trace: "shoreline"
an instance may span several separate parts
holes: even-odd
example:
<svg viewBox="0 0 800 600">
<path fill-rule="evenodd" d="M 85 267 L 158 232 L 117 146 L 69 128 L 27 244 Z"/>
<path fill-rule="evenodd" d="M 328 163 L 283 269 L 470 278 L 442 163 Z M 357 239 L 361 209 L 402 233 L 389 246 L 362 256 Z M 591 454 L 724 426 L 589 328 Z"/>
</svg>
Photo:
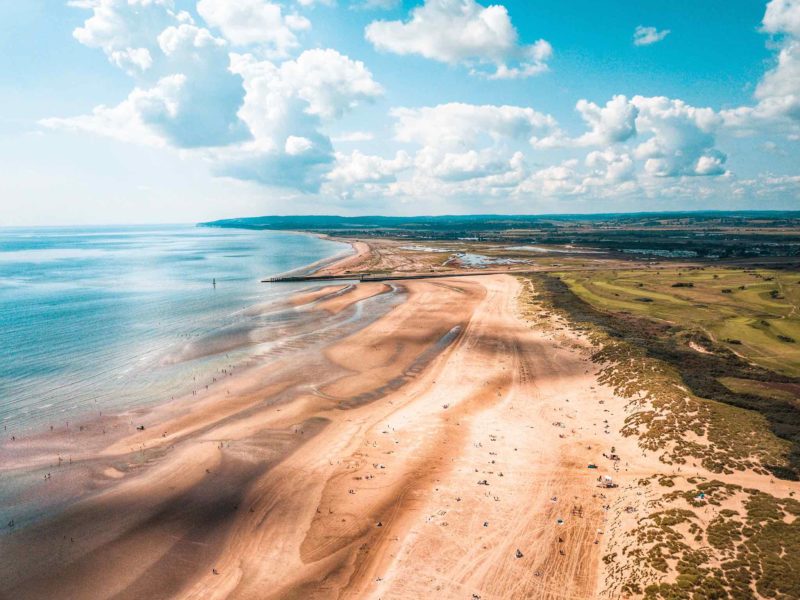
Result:
<svg viewBox="0 0 800 600">
<path fill-rule="evenodd" d="M 0 499 L 6 501 L 1 519 L 5 525 L 14 521 L 14 528 L 4 527 L 0 530 L 0 540 L 6 535 L 22 528 L 33 518 L 38 523 L 51 512 L 86 497 L 98 485 L 113 483 L 120 471 L 112 466 L 98 470 L 94 465 L 83 466 L 110 446 L 117 445 L 140 425 L 150 428 L 160 419 L 164 419 L 176 412 L 188 410 L 202 392 L 236 371 L 246 373 L 259 367 L 257 356 L 246 355 L 236 364 L 228 364 L 222 371 L 207 375 L 208 382 L 197 385 L 195 390 L 152 404 L 137 406 L 124 410 L 86 414 L 57 425 L 46 425 L 14 435 L 7 431 L 7 436 L 0 445 L 0 479 L 4 481 L 5 493 Z M 301 311 L 308 313 L 306 328 L 315 329 L 314 322 L 321 322 L 319 315 L 312 315 L 309 306 L 296 305 L 295 298 L 307 294 L 307 290 L 298 290 L 281 299 L 245 308 L 251 313 Z M 42 478 L 51 477 L 67 470 L 71 471 L 70 477 L 79 481 L 56 487 L 55 497 L 41 502 L 36 499 Z M 345 250 L 332 256 L 299 268 L 310 272 L 317 265 L 332 266 L 355 255 Z M 16 500 L 26 504 L 33 504 L 28 517 L 13 510 L 11 503 Z M 249 341 L 240 341 L 238 346 L 218 352 L 219 356 L 254 344 Z"/>
<path fill-rule="evenodd" d="M 311 275 L 323 269 L 335 267 L 337 263 L 350 259 L 359 257 L 359 252 L 355 245 L 357 242 L 346 239 L 337 239 L 325 234 L 321 234 L 308 231 L 296 230 L 285 230 L 286 233 L 298 234 L 343 244 L 350 246 L 351 254 L 346 248 L 334 255 L 297 268 L 286 272 L 277 274 L 276 277 L 291 276 L 295 274 L 299 276 L 306 275 Z"/>
<path fill-rule="evenodd" d="M 354 314 L 358 325 L 346 335 L 339 332 L 316 349 L 290 354 L 228 375 L 223 387 L 196 402 L 170 404 L 141 431 L 130 431 L 79 461 L 95 465 L 94 492 L 51 519 L 0 539 L 18 558 L 14 571 L 1 573 L 14 598 L 41 597 L 59 588 L 75 598 L 85 597 L 85 576 L 96 582 L 98 593 L 141 597 L 156 584 L 176 597 L 285 597 L 316 589 L 323 580 L 346 596 L 382 594 L 376 581 L 392 581 L 397 595 L 415 594 L 408 585 L 428 585 L 417 572 L 419 564 L 436 562 L 426 554 L 406 564 L 394 561 L 393 539 L 406 539 L 412 553 L 429 549 L 441 535 L 442 519 L 422 519 L 443 509 L 449 516 L 448 543 L 484 536 L 483 528 L 461 530 L 472 514 L 483 514 L 493 528 L 489 539 L 500 545 L 489 565 L 517 574 L 508 580 L 481 569 L 474 590 L 498 581 L 517 581 L 511 589 L 541 589 L 542 582 L 518 575 L 549 559 L 543 552 L 556 528 L 548 527 L 547 542 L 536 541 L 543 524 L 524 526 L 525 539 L 510 535 L 518 506 L 526 506 L 527 519 L 550 513 L 549 497 L 525 464 L 562 463 L 561 446 L 540 404 L 518 403 L 533 389 L 540 398 L 557 398 L 564 382 L 583 374 L 583 358 L 566 364 L 546 357 L 531 364 L 525 345 L 550 346 L 550 337 L 531 331 L 517 316 L 518 280 L 505 274 L 411 282 L 393 286 L 380 283 L 329 286 L 294 295 L 295 308 L 336 315 Z M 579 596 L 589 597 L 594 588 L 589 575 L 600 554 L 592 547 L 590 555 L 577 554 L 559 579 Z M 55 542 L 59 559 L 42 570 L 43 552 Z M 537 507 L 518 504 L 518 486 L 528 487 Z M 359 313 L 380 301 L 389 302 L 372 310 L 376 319 L 366 323 Z M 269 565 L 283 564 L 294 575 L 277 579 Z M 524 545 L 525 560 L 516 560 L 509 544 Z M 474 483 L 477 476 L 491 481 L 488 496 Z M 532 425 L 549 442 L 545 448 L 529 432 Z M 326 267 L 343 269 L 350 257 Z M 369 559 L 358 550 L 365 546 L 372 548 Z M 428 533 L 413 533 L 425 521 Z M 491 464 L 503 462 L 501 477 Z M 140 553 L 136 567 L 127 557 Z M 153 564 L 147 556 L 167 557 Z"/>
<path fill-rule="evenodd" d="M 628 582 L 659 583 L 658 574 L 639 572 L 637 555 L 626 553 L 644 518 L 666 501 L 672 485 L 685 494 L 720 477 L 699 464 L 670 464 L 626 429 L 633 415 L 648 408 L 607 378 L 616 365 L 599 359 L 596 334 L 534 299 L 534 283 L 513 275 L 484 273 L 397 282 L 330 283 L 301 289 L 286 302 L 299 319 L 287 321 L 281 342 L 254 359 L 254 364 L 224 373 L 209 391 L 165 405 L 142 418 L 143 431 L 129 423 L 118 438 L 78 457 L 90 493 L 50 519 L 0 537 L 0 550 L 16 560 L 0 565 L 0 597 L 141 598 L 404 598 L 535 597 L 548 599 L 626 597 Z M 359 250 L 324 267 L 332 273 L 403 260 L 364 242 Z M 747 470 L 725 480 L 786 496 L 793 486 Z M 705 504 L 696 519 L 708 526 L 728 504 Z"/>
</svg>

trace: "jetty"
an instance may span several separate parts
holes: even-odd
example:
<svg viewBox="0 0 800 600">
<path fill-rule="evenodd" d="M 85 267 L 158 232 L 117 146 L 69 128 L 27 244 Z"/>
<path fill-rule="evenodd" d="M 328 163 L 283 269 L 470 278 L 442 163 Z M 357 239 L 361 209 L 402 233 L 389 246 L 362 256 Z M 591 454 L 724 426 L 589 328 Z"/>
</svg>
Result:
<svg viewBox="0 0 800 600">
<path fill-rule="evenodd" d="M 263 279 L 261 283 L 299 282 L 340 281 L 374 282 L 439 278 L 494 275 L 499 274 L 519 274 L 527 271 L 492 270 L 488 271 L 441 272 L 394 274 L 361 273 L 326 275 L 297 275 L 277 276 Z"/>
<path fill-rule="evenodd" d="M 262 279 L 261 283 L 302 282 L 338 281 L 357 282 L 373 282 L 463 277 L 468 277 L 505 274 L 510 275 L 523 275 L 535 273 L 562 272 L 587 272 L 607 269 L 606 265 L 588 265 L 563 265 L 529 266 L 525 268 L 508 269 L 449 271 L 437 271 L 418 273 L 372 273 L 368 272 L 321 275 L 317 274 L 297 275 L 281 275 Z M 640 270 L 647 271 L 657 268 L 659 264 L 647 263 L 632 263 L 625 266 L 625 270 Z M 670 265 L 674 267 L 684 267 L 689 265 L 677 262 Z"/>
</svg>

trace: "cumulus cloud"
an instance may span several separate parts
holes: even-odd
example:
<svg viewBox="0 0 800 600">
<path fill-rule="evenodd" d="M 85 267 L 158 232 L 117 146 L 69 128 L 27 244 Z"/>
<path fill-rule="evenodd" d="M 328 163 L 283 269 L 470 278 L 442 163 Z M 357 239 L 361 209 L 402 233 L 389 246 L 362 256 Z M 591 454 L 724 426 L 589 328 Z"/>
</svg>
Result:
<svg viewBox="0 0 800 600">
<path fill-rule="evenodd" d="M 230 70 L 242 77 L 246 94 L 238 116 L 247 124 L 254 140 L 232 151 L 216 155 L 220 173 L 263 183 L 296 187 L 305 191 L 317 191 L 334 160 L 332 144 L 321 128 L 324 121 L 338 118 L 361 103 L 371 101 L 383 92 L 364 65 L 332 50 L 308 50 L 295 59 L 278 65 L 266 60 L 260 60 L 250 54 L 232 55 Z"/>
<path fill-rule="evenodd" d="M 638 114 L 638 109 L 625 95 L 616 95 L 602 107 L 592 102 L 582 99 L 577 102 L 576 109 L 589 128 L 587 132 L 572 139 L 559 129 L 545 138 L 531 140 L 535 147 L 542 148 L 607 145 L 624 142 L 636 135 L 636 118 Z"/>
<path fill-rule="evenodd" d="M 177 75 L 161 79 L 155 87 L 146 90 L 135 88 L 124 101 L 113 107 L 101 105 L 94 108 L 91 114 L 66 118 L 49 118 L 39 121 L 43 126 L 54 129 L 85 132 L 114 138 L 127 142 L 153 146 L 166 146 L 167 140 L 156 131 L 148 120 L 148 115 L 159 114 L 174 114 L 178 111 L 180 90 L 185 82 L 185 78 Z"/>
<path fill-rule="evenodd" d="M 345 190 L 356 184 L 371 183 L 388 183 L 396 180 L 396 175 L 412 166 L 412 160 L 406 152 L 398 151 L 392 159 L 386 159 L 380 156 L 368 155 L 356 150 L 348 154 L 336 153 L 336 165 L 327 176 L 327 180 L 336 186 L 340 190 Z"/>
<path fill-rule="evenodd" d="M 166 27 L 157 37 L 158 46 L 166 56 L 174 56 L 181 52 L 193 52 L 201 49 L 214 47 L 223 48 L 227 45 L 224 40 L 214 37 L 208 30 L 197 27 L 191 24 L 180 24 L 182 25 Z M 200 57 L 196 53 L 195 57 Z"/>
<path fill-rule="evenodd" d="M 505 7 L 501 5 L 484 6 L 472 0 L 426 0 L 424 4 L 412 10 L 408 21 L 376 21 L 368 25 L 365 31 L 366 38 L 379 50 L 402 55 L 415 54 L 444 63 L 468 65 L 473 73 L 486 75 L 492 78 L 520 78 L 529 77 L 547 70 L 547 62 L 552 55 L 552 48 L 547 41 L 541 40 L 529 45 L 520 45 L 517 32 Z M 494 71 L 486 71 L 486 65 L 494 65 Z"/>
<path fill-rule="evenodd" d="M 632 101 L 639 111 L 637 126 L 640 131 L 651 136 L 635 149 L 635 157 L 645 160 L 645 171 L 652 176 L 669 177 L 691 175 L 719 175 L 725 173 L 724 164 L 727 156 L 715 147 L 715 132 L 722 123 L 722 118 L 713 109 L 693 107 L 680 100 L 663 97 L 649 97 L 635 96 Z"/>
<path fill-rule="evenodd" d="M 346 132 L 338 135 L 333 138 L 333 142 L 352 143 L 370 141 L 374 139 L 374 135 L 370 132 L 360 131 L 352 131 L 350 132 Z"/>
<path fill-rule="evenodd" d="M 503 173 L 512 169 L 510 159 L 504 157 L 502 153 L 490 148 L 479 150 L 469 150 L 461 153 L 447 152 L 441 154 L 432 148 L 426 148 L 417 153 L 415 160 L 416 168 L 427 175 L 445 181 L 463 181 Z"/>
<path fill-rule="evenodd" d="M 236 46 L 246 46 L 256 44 L 266 45 L 276 56 L 284 56 L 299 45 L 295 32 L 310 29 L 310 22 L 304 17 L 294 14 L 284 15 L 281 5 L 266 0 L 198 0 L 197 11 L 209 26 L 219 29 L 224 37 Z"/>
<path fill-rule="evenodd" d="M 117 106 L 97 106 L 89 115 L 41 120 L 43 127 L 87 132 L 131 142 L 183 150 L 208 161 L 213 171 L 221 175 L 315 192 L 335 162 L 333 147 L 324 130 L 325 124 L 384 93 L 365 65 L 333 50 L 309 49 L 292 60 L 265 59 L 289 50 L 297 43 L 291 31 L 303 28 L 302 18 L 284 15 L 278 6 L 264 0 L 199 0 L 198 13 L 226 37 L 220 37 L 195 23 L 189 15 L 175 11 L 171 0 L 99 0 L 80 6 L 93 12 L 75 35 L 82 43 L 102 49 L 114 63 L 121 52 L 127 53 L 125 68 L 138 62 L 137 85 Z M 248 45 L 252 52 L 232 53 L 229 45 Z"/>
<path fill-rule="evenodd" d="M 73 37 L 79 42 L 87 47 L 101 49 L 112 63 L 129 72 L 142 72 L 149 69 L 153 62 L 152 53 L 157 35 L 167 26 L 176 22 L 180 18 L 173 10 L 173 0 L 97 0 L 96 2 L 72 4 L 75 8 L 90 9 L 93 13 L 82 25 L 73 31 Z"/>
<path fill-rule="evenodd" d="M 670 32 L 670 30 L 659 30 L 655 27 L 649 26 L 644 26 L 638 25 L 634 32 L 633 41 L 634 45 L 639 46 L 651 45 L 664 39 Z"/>
<path fill-rule="evenodd" d="M 298 154 L 290 154 L 283 149 L 275 150 L 263 150 L 256 144 L 245 145 L 222 151 L 212 151 L 205 154 L 211 163 L 211 168 L 217 175 L 272 186 L 289 188 L 308 193 L 317 193 L 325 176 L 329 171 L 333 162 L 333 150 L 328 139 L 321 135 L 316 135 L 306 150 Z"/>
<path fill-rule="evenodd" d="M 334 119 L 361 103 L 371 101 L 382 94 L 382 89 L 373 79 L 368 69 L 359 61 L 355 61 L 333 50 L 307 50 L 295 60 L 282 62 L 279 66 L 267 60 L 259 60 L 251 54 L 232 55 L 230 70 L 243 78 L 246 95 L 239 115 L 248 125 L 256 140 L 264 147 L 280 147 L 287 136 L 298 133 L 292 129 L 317 132 L 321 119 Z M 301 133 L 310 140 L 315 136 Z"/>
<path fill-rule="evenodd" d="M 416 142 L 430 147 L 447 148 L 462 148 L 485 141 L 498 141 L 504 138 L 508 139 L 527 140 L 536 134 L 548 131 L 556 126 L 556 122 L 551 116 L 540 113 L 531 108 L 514 106 L 480 105 L 461 103 L 450 103 L 414 109 L 406 108 L 396 108 L 390 112 L 397 121 L 395 127 L 396 139 L 403 142 Z"/>
<path fill-rule="evenodd" d="M 41 124 L 48 127 L 86 131 L 128 141 L 138 141 L 152 145 L 169 145 L 179 148 L 192 148 L 226 145 L 248 139 L 249 133 L 237 113 L 244 97 L 241 78 L 228 71 L 229 59 L 225 41 L 215 37 L 207 30 L 191 24 L 183 23 L 176 26 L 171 24 L 154 37 L 154 48 L 163 69 L 173 72 L 159 79 L 149 87 L 137 87 L 116 107 L 97 106 L 91 114 L 70 118 L 44 119 Z M 118 118 L 126 114 L 128 119 Z"/>
<path fill-rule="evenodd" d="M 770 33 L 786 33 L 800 38 L 800 3 L 796 0 L 771 0 L 767 6 L 763 20 L 763 24 L 764 30 Z"/>
<path fill-rule="evenodd" d="M 791 122 L 795 128 L 800 120 L 800 0 L 772 0 L 767 6 L 763 20 L 763 30 L 777 37 L 778 50 L 776 64 L 766 72 L 757 86 L 754 95 L 758 103 L 754 106 L 746 106 L 724 111 L 723 116 L 729 126 L 743 128 L 757 127 L 765 123 Z"/>
<path fill-rule="evenodd" d="M 530 174 L 517 188 L 516 193 L 520 194 L 542 196 L 572 196 L 583 192 L 582 182 L 584 178 L 577 172 L 578 160 L 570 159 L 558 164 L 539 169 Z"/>
<path fill-rule="evenodd" d="M 776 131 L 800 139 L 800 103 L 800 0 L 771 0 L 764 15 L 763 30 L 774 38 L 775 62 L 756 85 L 753 105 L 724 111 L 692 106 L 677 98 L 615 95 L 608 99 L 579 99 L 574 107 L 584 126 L 574 133 L 563 130 L 553 117 L 526 106 L 451 103 L 390 110 L 395 145 L 375 156 L 356 144 L 373 140 L 377 134 L 365 131 L 343 131 L 334 122 L 385 93 L 365 64 L 331 49 L 299 50 L 298 33 L 311 26 L 306 19 L 269 0 L 198 0 L 197 21 L 167 0 L 73 0 L 72 5 L 92 12 L 73 35 L 83 44 L 98 49 L 134 78 L 135 86 L 120 103 L 95 107 L 88 115 L 42 120 L 45 127 L 109 136 L 128 142 L 181 150 L 182 155 L 206 161 L 214 174 L 348 200 L 450 198 L 454 201 L 525 202 L 530 198 L 617 198 L 636 193 L 639 198 L 705 197 L 725 192 L 754 196 L 797 188 L 797 180 L 779 174 L 740 182 L 726 169 L 727 155 L 716 146 L 719 133 L 724 126 Z M 448 64 L 460 64 L 485 77 L 525 77 L 545 69 L 551 50 L 546 41 L 523 45 L 504 6 L 485 6 L 474 0 L 426 0 L 401 21 L 374 21 L 366 30 L 366 37 L 378 49 L 405 55 L 415 54 Z M 642 45 L 662 39 L 669 32 L 639 27 Z M 395 0 L 367 0 L 349 7 L 391 8 Z M 297 0 L 293 7 L 310 7 L 316 0 Z M 359 128 L 355 120 L 344 125 Z"/>
<path fill-rule="evenodd" d="M 604 145 L 617 143 L 626 141 L 637 134 L 635 121 L 639 111 L 637 106 L 623 95 L 616 95 L 602 107 L 583 99 L 578 101 L 576 107 L 583 119 L 590 127 L 590 131 L 585 134 L 578 139 L 578 145 L 591 145 L 595 144 Z"/>
<path fill-rule="evenodd" d="M 372 74 L 361 61 L 354 61 L 332 49 L 314 49 L 303 52 L 297 60 L 284 62 L 280 67 L 281 78 L 302 99 L 308 103 L 307 112 L 329 119 L 340 117 L 363 102 L 368 102 L 382 95 L 384 90 L 373 78 Z"/>
<path fill-rule="evenodd" d="M 587 125 L 588 131 L 576 137 L 570 137 L 557 128 L 548 136 L 532 139 L 533 146 L 540 149 L 594 146 L 604 149 L 587 155 L 587 165 L 596 169 L 600 164 L 607 168 L 608 179 L 618 180 L 633 173 L 635 165 L 628 153 L 619 154 L 613 147 L 638 141 L 633 153 L 635 159 L 644 161 L 644 171 L 652 176 L 671 177 L 694 175 L 719 175 L 725 173 L 726 156 L 715 147 L 715 134 L 724 119 L 712 109 L 694 107 L 678 99 L 636 96 L 631 99 L 617 94 L 603 106 L 584 100 L 578 101 L 576 108 Z"/>
<path fill-rule="evenodd" d="M 635 179 L 635 164 L 631 157 L 627 152 L 619 153 L 610 148 L 602 151 L 594 151 L 588 154 L 585 161 L 587 166 L 594 170 L 593 175 L 601 177 L 606 181 L 615 182 L 623 182 Z"/>
<path fill-rule="evenodd" d="M 551 130 L 556 125 L 554 118 L 526 107 L 450 103 L 430 107 L 393 109 L 391 113 L 395 120 L 395 137 L 397 141 L 419 146 L 414 156 L 413 173 L 409 182 L 398 184 L 395 189 L 435 190 L 437 194 L 481 194 L 496 195 L 501 190 L 507 191 L 525 178 L 527 171 L 524 155 L 519 148 L 529 147 L 530 138 Z"/>
<path fill-rule="evenodd" d="M 285 153 L 290 156 L 294 156 L 301 155 L 309 151 L 314 147 L 314 143 L 310 139 L 303 137 L 289 135 L 285 142 L 284 149 Z"/>
</svg>

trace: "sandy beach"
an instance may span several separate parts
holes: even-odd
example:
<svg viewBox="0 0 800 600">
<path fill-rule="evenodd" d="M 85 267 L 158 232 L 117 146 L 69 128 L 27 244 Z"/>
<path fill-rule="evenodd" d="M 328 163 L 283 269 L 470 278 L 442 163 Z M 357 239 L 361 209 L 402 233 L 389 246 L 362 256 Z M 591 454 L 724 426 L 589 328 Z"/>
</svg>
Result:
<svg viewBox="0 0 800 600">
<path fill-rule="evenodd" d="M 147 411 L 86 425 L 85 429 L 46 433 L 3 446 L 3 469 L 54 472 L 50 494 L 74 498 L 47 516 L 0 538 L 4 559 L 0 564 L 2 598 L 253 598 L 570 598 L 619 597 L 601 559 L 636 522 L 623 509 L 647 500 L 634 484 L 637 478 L 672 470 L 638 447 L 636 437 L 620 436 L 629 402 L 598 382 L 599 365 L 591 362 L 589 341 L 552 315 L 527 313 L 519 299 L 525 283 L 509 274 L 382 283 L 323 285 L 293 297 L 290 309 L 308 315 L 309 332 L 243 366 L 235 366 L 198 385 L 198 392 Z M 370 253 L 366 245 L 327 270 L 347 270 Z M 604 490 L 598 483 L 608 475 L 619 487 Z M 71 483 L 58 481 L 61 469 L 69 469 Z"/>
</svg>

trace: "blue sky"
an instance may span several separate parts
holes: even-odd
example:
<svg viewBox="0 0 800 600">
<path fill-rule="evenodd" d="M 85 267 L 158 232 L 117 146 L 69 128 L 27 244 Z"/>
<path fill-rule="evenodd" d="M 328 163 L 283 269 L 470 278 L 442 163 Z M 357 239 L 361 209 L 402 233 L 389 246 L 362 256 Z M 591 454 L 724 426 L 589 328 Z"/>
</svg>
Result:
<svg viewBox="0 0 800 600">
<path fill-rule="evenodd" d="M 246 215 L 309 213 L 370 214 L 602 212 L 606 211 L 753 208 L 800 208 L 800 0 L 549 2 L 446 0 L 399 2 L 388 0 L 28 0 L 0 4 L 0 225 L 192 221 Z"/>
</svg>

